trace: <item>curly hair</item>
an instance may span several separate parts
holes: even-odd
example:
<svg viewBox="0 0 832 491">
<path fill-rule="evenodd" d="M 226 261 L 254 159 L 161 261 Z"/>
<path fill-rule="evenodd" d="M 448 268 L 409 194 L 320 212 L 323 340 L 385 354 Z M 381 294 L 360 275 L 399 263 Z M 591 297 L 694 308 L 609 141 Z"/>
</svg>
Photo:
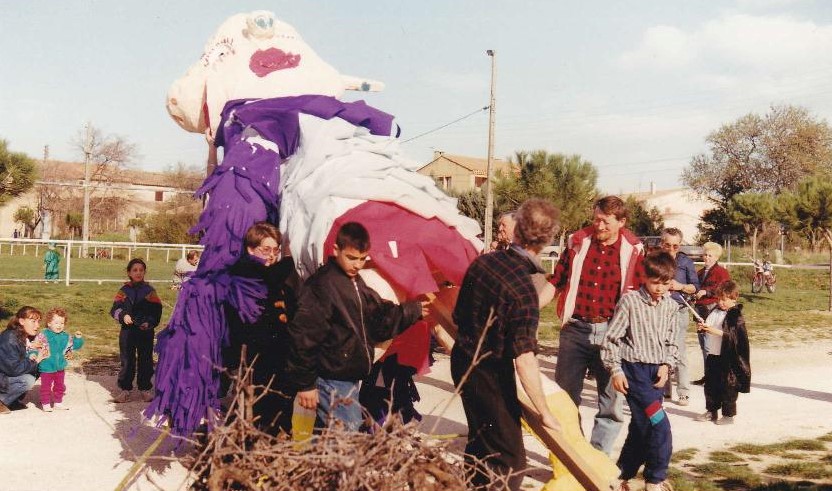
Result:
<svg viewBox="0 0 832 491">
<path fill-rule="evenodd" d="M 534 249 L 539 249 L 551 243 L 560 226 L 559 221 L 559 210 L 551 203 L 543 199 L 534 198 L 524 201 L 515 214 L 516 224 L 514 233 L 518 243 L 522 246 Z"/>
</svg>

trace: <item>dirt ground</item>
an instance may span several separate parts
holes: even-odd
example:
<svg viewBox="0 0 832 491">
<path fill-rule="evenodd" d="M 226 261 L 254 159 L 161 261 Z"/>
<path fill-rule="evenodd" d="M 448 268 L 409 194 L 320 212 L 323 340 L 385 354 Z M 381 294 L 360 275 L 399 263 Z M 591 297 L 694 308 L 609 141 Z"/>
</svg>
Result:
<svg viewBox="0 0 832 491">
<path fill-rule="evenodd" d="M 115 376 L 68 373 L 66 403 L 71 410 L 51 413 L 42 412 L 38 403 L 37 385 L 27 396 L 27 408 L 0 417 L 0 489 L 14 491 L 57 489 L 65 490 L 115 489 L 125 477 L 135 461 L 157 438 L 159 431 L 141 423 L 139 413 L 144 406 L 134 391 L 132 402 L 119 405 L 110 402 L 115 389 Z M 829 416 L 832 402 L 832 341 L 825 340 L 794 346 L 752 347 L 752 392 L 740 395 L 736 425 L 722 426 L 692 421 L 694 416 L 705 410 L 702 387 L 693 386 L 690 406 L 682 407 L 672 402 L 664 404 L 673 428 L 674 449 L 697 448 L 703 454 L 742 442 L 762 444 L 793 438 L 813 438 L 832 431 L 832 420 Z M 424 414 L 423 429 L 445 435 L 464 435 L 467 431 L 461 405 L 457 399 L 443 415 L 437 416 L 453 390 L 447 357 L 440 355 L 430 374 L 417 380 L 422 399 L 417 408 Z M 168 437 L 154 454 L 157 458 L 125 489 L 142 490 L 187 488 L 187 472 L 172 456 L 187 450 L 187 445 L 176 450 L 176 442 Z M 524 488 L 537 489 L 549 476 L 547 453 L 532 436 L 526 438 L 530 469 Z M 587 405 L 581 408 L 585 431 L 589 431 L 593 416 L 594 386 L 587 380 L 584 394 Z M 688 350 L 694 379 L 702 374 L 702 359 L 692 341 Z M 556 356 L 547 353 L 541 363 L 544 376 L 553 377 Z M 460 448 L 465 444 L 465 436 L 457 436 L 453 443 Z M 617 440 L 615 456 L 623 443 L 626 429 Z"/>
</svg>

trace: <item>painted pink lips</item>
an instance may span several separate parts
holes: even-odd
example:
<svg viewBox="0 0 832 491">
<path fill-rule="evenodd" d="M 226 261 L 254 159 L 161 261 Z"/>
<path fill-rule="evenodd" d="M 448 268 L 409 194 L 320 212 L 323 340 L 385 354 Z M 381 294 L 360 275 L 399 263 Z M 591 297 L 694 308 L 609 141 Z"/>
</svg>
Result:
<svg viewBox="0 0 832 491">
<path fill-rule="evenodd" d="M 294 54 L 288 53 L 276 48 L 268 48 L 270 49 L 256 51 L 251 57 L 249 67 L 258 77 L 263 77 L 275 71 L 280 70 L 294 68 L 298 66 L 301 58 L 299 54 Z"/>
</svg>

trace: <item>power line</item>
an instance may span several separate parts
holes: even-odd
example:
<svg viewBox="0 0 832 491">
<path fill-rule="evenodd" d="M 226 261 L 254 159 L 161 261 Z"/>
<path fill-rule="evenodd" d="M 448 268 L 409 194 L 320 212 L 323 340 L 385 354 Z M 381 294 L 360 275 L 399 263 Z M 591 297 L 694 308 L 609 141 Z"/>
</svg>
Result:
<svg viewBox="0 0 832 491">
<path fill-rule="evenodd" d="M 488 110 L 490 106 L 485 106 L 481 108 L 455 120 L 425 132 L 403 141 L 400 143 L 406 143 L 414 140 L 421 137 L 437 131 L 456 123 L 468 118 L 480 112 Z"/>
</svg>

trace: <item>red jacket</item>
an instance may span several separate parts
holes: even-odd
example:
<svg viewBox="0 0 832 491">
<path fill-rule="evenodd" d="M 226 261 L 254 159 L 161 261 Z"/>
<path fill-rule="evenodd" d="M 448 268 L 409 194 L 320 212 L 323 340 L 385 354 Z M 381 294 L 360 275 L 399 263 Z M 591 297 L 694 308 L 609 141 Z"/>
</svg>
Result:
<svg viewBox="0 0 832 491">
<path fill-rule="evenodd" d="M 567 323 L 574 313 L 575 301 L 584 258 L 593 238 L 594 228 L 590 226 L 576 232 L 570 236 L 567 242 L 567 251 L 572 257 L 569 273 L 569 278 L 563 290 L 559 292 L 557 311 L 563 326 Z M 620 261 L 621 274 L 620 293 L 637 289 L 641 286 L 636 281 L 635 271 L 644 255 L 644 246 L 636 236 L 629 230 L 622 228 L 619 232 L 621 236 Z"/>
<path fill-rule="evenodd" d="M 695 305 L 710 305 L 715 303 L 719 300 L 716 296 L 716 289 L 723 283 L 730 280 L 730 273 L 723 267 L 716 262 L 711 268 L 706 276 L 704 267 L 698 271 L 697 275 L 700 281 L 700 290 L 706 290 L 706 295 L 696 301 Z"/>
</svg>

